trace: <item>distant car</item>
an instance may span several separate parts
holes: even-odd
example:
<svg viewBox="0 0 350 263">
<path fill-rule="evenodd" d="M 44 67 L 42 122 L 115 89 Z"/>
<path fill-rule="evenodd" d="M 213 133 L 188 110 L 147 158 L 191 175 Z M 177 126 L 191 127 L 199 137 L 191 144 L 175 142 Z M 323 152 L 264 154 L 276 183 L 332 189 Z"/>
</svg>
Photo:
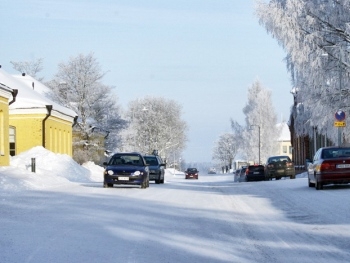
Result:
<svg viewBox="0 0 350 263">
<path fill-rule="evenodd" d="M 108 163 L 106 162 L 104 163 L 105 167 L 104 174 L 104 180 L 103 185 L 105 188 L 109 187 L 113 187 L 113 185 L 139 185 L 143 188 L 147 188 L 149 185 L 149 168 L 146 163 L 143 157 L 140 153 L 117 153 L 112 156 Z"/>
<path fill-rule="evenodd" d="M 208 174 L 216 174 L 216 169 L 214 168 L 210 168 L 208 172 Z"/>
<path fill-rule="evenodd" d="M 281 179 L 283 177 L 290 177 L 290 179 L 295 179 L 295 169 L 294 164 L 291 159 L 287 156 L 280 155 L 278 156 L 272 156 L 268 158 L 266 163 L 265 166 L 265 178 L 266 180 L 270 180 L 274 178 L 277 180 Z"/>
<path fill-rule="evenodd" d="M 145 155 L 144 158 L 146 162 L 149 166 L 149 180 L 151 181 L 155 181 L 156 184 L 164 184 L 164 167 L 165 165 L 160 156 L 156 155 Z"/>
<path fill-rule="evenodd" d="M 252 181 L 265 180 L 265 170 L 263 165 L 250 165 L 246 168 L 245 173 L 245 179 L 248 183 L 248 181 Z"/>
<path fill-rule="evenodd" d="M 185 172 L 185 179 L 198 179 L 199 172 L 198 171 L 196 168 L 188 168 Z"/>
<path fill-rule="evenodd" d="M 318 150 L 314 155 L 313 162 L 309 164 L 308 169 L 308 187 L 314 187 L 318 190 L 322 190 L 324 185 L 333 184 L 346 184 L 350 183 L 350 147 L 323 147 Z"/>
</svg>

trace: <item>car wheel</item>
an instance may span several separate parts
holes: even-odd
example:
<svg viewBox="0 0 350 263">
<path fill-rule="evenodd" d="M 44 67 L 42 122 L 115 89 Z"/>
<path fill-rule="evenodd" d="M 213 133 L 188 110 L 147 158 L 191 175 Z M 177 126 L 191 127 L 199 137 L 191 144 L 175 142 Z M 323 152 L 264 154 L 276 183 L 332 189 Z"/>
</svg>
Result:
<svg viewBox="0 0 350 263">
<path fill-rule="evenodd" d="M 159 179 L 155 179 L 155 182 L 156 184 L 160 184 L 160 177 Z"/>
<path fill-rule="evenodd" d="M 308 179 L 308 186 L 311 187 L 315 187 L 315 185 L 313 182 L 312 184 L 309 177 Z"/>
<path fill-rule="evenodd" d="M 295 175 L 291 175 L 290 178 L 291 179 L 295 179 Z"/>
<path fill-rule="evenodd" d="M 315 186 L 316 190 L 322 190 L 323 188 L 323 184 L 317 180 L 317 177 L 315 180 Z"/>
<path fill-rule="evenodd" d="M 164 184 L 164 176 L 160 181 L 161 184 Z"/>
</svg>

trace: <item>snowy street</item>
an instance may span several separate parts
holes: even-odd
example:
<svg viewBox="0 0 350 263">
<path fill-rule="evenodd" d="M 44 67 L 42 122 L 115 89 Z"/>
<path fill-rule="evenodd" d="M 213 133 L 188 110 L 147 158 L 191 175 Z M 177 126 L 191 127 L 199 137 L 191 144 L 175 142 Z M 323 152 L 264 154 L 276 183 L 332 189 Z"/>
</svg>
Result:
<svg viewBox="0 0 350 263">
<path fill-rule="evenodd" d="M 349 198 L 350 186 L 328 186 L 321 192 L 307 186 L 307 178 L 288 179 L 276 181 L 248 182 L 234 182 L 233 174 L 219 175 L 200 174 L 199 180 L 185 180 L 183 174 L 172 175 L 167 169 L 165 185 L 151 183 L 148 189 L 126 186 L 117 186 L 110 188 L 102 188 L 102 174 L 95 177 L 101 176 L 101 181 L 80 182 L 62 181 L 46 189 L 38 184 L 34 187 L 1 188 L 0 201 L 1 216 L 0 223 L 0 248 L 1 262 L 41 263 L 54 262 L 157 262 L 257 262 L 261 263 L 282 262 L 348 262 L 350 257 L 350 202 Z M 2 186 L 6 180 L 0 177 Z M 16 179 L 12 176 L 12 185 Z"/>
</svg>

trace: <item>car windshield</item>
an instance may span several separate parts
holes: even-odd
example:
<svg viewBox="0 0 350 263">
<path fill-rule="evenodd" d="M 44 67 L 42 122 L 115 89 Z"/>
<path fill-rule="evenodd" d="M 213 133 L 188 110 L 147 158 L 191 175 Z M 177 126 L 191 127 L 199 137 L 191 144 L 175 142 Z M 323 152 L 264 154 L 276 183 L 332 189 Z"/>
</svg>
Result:
<svg viewBox="0 0 350 263">
<path fill-rule="evenodd" d="M 350 148 L 334 148 L 330 149 L 325 149 L 322 151 L 322 155 L 321 158 L 326 159 L 332 158 L 345 157 L 350 157 Z"/>
<path fill-rule="evenodd" d="M 188 168 L 187 171 L 190 172 L 197 172 L 197 169 L 195 168 Z"/>
<path fill-rule="evenodd" d="M 143 164 L 143 162 L 139 155 L 125 154 L 117 154 L 119 155 L 115 155 L 110 159 L 109 164 L 110 165 L 137 165 L 142 166 Z"/>
<path fill-rule="evenodd" d="M 156 157 L 148 156 L 143 157 L 145 158 L 147 164 L 152 165 L 158 165 L 158 162 Z"/>
</svg>

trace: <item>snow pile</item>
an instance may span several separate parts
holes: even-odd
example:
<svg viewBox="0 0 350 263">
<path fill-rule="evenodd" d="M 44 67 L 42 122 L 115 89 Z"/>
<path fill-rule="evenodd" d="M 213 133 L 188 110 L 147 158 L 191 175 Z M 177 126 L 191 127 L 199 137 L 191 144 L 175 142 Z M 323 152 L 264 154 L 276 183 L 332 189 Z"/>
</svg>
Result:
<svg viewBox="0 0 350 263">
<path fill-rule="evenodd" d="M 0 189 L 6 190 L 19 191 L 25 189 L 41 189 L 58 186 L 72 182 L 101 182 L 103 179 L 103 168 L 90 162 L 85 164 L 82 166 L 77 163 L 69 156 L 65 154 L 56 154 L 40 146 L 38 146 L 11 158 L 10 166 L 6 167 L 0 167 Z M 35 173 L 32 172 L 32 158 L 35 158 Z"/>
</svg>

